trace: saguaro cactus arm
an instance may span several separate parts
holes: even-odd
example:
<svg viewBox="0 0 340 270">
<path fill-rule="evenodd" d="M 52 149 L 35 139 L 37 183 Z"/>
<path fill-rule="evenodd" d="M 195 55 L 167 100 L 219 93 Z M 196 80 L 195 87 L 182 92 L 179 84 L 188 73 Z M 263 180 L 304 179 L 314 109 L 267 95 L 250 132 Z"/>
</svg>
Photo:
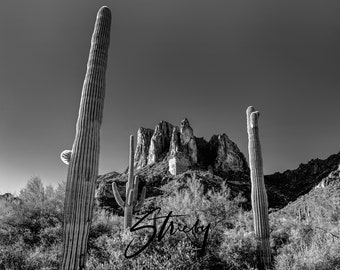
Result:
<svg viewBox="0 0 340 270">
<path fill-rule="evenodd" d="M 263 165 L 260 141 L 259 139 L 258 124 L 259 113 L 251 106 L 247 110 L 247 120 L 248 142 L 249 159 L 251 176 L 251 196 L 252 208 L 254 219 L 254 228 L 257 245 L 259 269 L 266 269 L 270 267 L 271 259 L 269 236 L 268 203 L 263 174 Z"/>
<path fill-rule="evenodd" d="M 131 189 L 129 193 L 127 204 L 129 206 L 133 207 L 133 200 L 134 194 L 134 190 Z"/>
<path fill-rule="evenodd" d="M 134 185 L 134 190 L 138 191 L 134 193 L 134 197 L 133 200 L 136 201 L 137 201 L 139 186 L 139 177 L 137 176 L 134 177 L 134 183 L 133 181 Z"/>
<path fill-rule="evenodd" d="M 71 150 L 64 150 L 60 155 L 60 157 L 63 163 L 67 164 L 68 166 L 69 164 L 72 152 Z"/>
<path fill-rule="evenodd" d="M 69 161 L 64 208 L 63 249 L 61 268 L 63 270 L 76 270 L 85 269 L 87 253 L 87 246 L 89 231 L 91 225 L 93 206 L 95 188 L 95 184 L 98 174 L 99 146 L 100 127 L 102 120 L 105 91 L 105 75 L 110 37 L 111 13 L 108 7 L 103 7 L 98 11 L 94 30 L 91 41 L 91 46 L 87 65 L 87 69 L 83 86 L 77 123 L 76 126 L 76 133 L 72 149 L 72 154 Z"/>
<path fill-rule="evenodd" d="M 119 206 L 123 208 L 125 207 L 125 204 L 121 197 L 121 196 L 118 190 L 117 186 L 115 182 L 114 183 L 113 181 L 112 186 L 114 197 Z"/>
</svg>

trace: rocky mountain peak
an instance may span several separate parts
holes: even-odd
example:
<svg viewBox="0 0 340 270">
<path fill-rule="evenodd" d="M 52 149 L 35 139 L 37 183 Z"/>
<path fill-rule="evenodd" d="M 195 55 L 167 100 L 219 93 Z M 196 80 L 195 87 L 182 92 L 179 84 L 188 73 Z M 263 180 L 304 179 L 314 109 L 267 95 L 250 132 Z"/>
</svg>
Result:
<svg viewBox="0 0 340 270">
<path fill-rule="evenodd" d="M 173 125 L 163 120 L 155 126 L 155 129 L 143 128 L 139 128 L 137 135 L 137 142 L 134 160 L 135 168 L 140 169 L 147 165 L 162 161 L 166 159 L 169 163 L 169 172 L 174 175 L 184 172 L 194 166 L 206 169 L 215 170 L 216 173 L 221 172 L 226 172 L 235 171 L 249 173 L 248 165 L 244 156 L 240 151 L 236 144 L 230 140 L 226 134 L 214 135 L 208 143 L 204 138 L 198 138 L 194 136 L 194 131 L 186 117 L 178 126 Z"/>
</svg>

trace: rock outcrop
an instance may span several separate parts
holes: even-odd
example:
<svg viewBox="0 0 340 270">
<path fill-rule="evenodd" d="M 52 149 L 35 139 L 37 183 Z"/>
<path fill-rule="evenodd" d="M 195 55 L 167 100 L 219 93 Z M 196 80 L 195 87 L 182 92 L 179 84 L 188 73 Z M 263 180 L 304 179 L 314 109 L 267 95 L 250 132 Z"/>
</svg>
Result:
<svg viewBox="0 0 340 270">
<path fill-rule="evenodd" d="M 181 121 L 180 126 L 174 126 L 166 121 L 162 121 L 156 126 L 154 130 L 145 128 L 140 128 L 137 133 L 137 143 L 134 160 L 134 165 L 136 169 L 140 169 L 144 167 L 166 159 L 168 163 L 170 173 L 176 175 L 184 172 L 194 166 L 214 172 L 218 174 L 225 172 L 224 176 L 230 172 L 242 172 L 249 173 L 249 169 L 245 158 L 235 143 L 230 140 L 226 134 L 218 135 L 214 135 L 209 142 L 202 138 L 195 138 L 193 129 L 190 124 L 187 118 Z"/>
<path fill-rule="evenodd" d="M 170 145 L 170 156 L 175 155 L 175 153 L 180 151 L 181 139 L 180 135 L 180 131 L 178 127 L 176 125 L 173 129 L 172 134 Z"/>
<path fill-rule="evenodd" d="M 249 170 L 247 162 L 245 157 L 240 151 L 236 144 L 230 140 L 226 134 L 219 135 L 213 135 L 209 143 L 211 147 L 213 153 L 216 157 L 213 166 L 215 170 L 223 171 L 227 172 L 232 171 L 245 171 Z"/>
<path fill-rule="evenodd" d="M 149 165 L 158 161 L 162 158 L 164 158 L 165 155 L 169 150 L 171 138 L 173 127 L 173 125 L 165 121 L 161 121 L 158 125 L 156 125 L 154 132 L 151 139 L 149 150 L 148 159 L 147 164 Z"/>
<path fill-rule="evenodd" d="M 185 118 L 185 119 L 181 121 L 180 133 L 181 145 L 182 148 L 184 153 L 188 155 L 190 158 L 192 163 L 195 164 L 197 163 L 197 146 L 193 131 L 191 127 L 187 118 Z"/>
<path fill-rule="evenodd" d="M 142 127 L 138 129 L 137 136 L 137 141 L 134 159 L 134 165 L 135 169 L 139 169 L 147 165 L 148 163 L 149 148 L 150 146 L 152 135 L 153 137 L 154 130 Z"/>
<path fill-rule="evenodd" d="M 338 168 L 330 173 L 327 177 L 323 178 L 319 184 L 315 186 L 316 189 L 320 188 L 324 188 L 327 187 L 327 186 L 337 182 L 338 183 L 340 183 L 340 166 L 338 166 Z"/>
<path fill-rule="evenodd" d="M 186 155 L 182 152 L 177 152 L 169 158 L 169 172 L 173 175 L 177 175 L 183 173 L 188 170 L 192 163 L 187 155 Z"/>
<path fill-rule="evenodd" d="M 198 158 L 198 153 L 197 146 L 192 127 L 190 126 L 189 122 L 186 118 L 181 121 L 180 130 L 178 127 L 174 127 L 173 129 L 170 146 L 169 171 L 173 175 L 177 175 L 182 173 L 188 170 L 190 166 L 197 164 Z"/>
</svg>

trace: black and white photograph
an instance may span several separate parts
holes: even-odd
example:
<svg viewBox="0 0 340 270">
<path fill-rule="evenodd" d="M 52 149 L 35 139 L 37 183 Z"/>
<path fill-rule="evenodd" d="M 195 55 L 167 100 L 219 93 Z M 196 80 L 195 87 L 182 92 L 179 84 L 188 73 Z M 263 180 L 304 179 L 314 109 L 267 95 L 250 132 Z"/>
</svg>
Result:
<svg viewBox="0 0 340 270">
<path fill-rule="evenodd" d="M 330 0 L 323 1 L 155 0 L 93 0 L 73 1 L 59 0 L 0 0 L 0 270 L 292 270 L 340 270 L 340 116 L 340 1 Z"/>
</svg>

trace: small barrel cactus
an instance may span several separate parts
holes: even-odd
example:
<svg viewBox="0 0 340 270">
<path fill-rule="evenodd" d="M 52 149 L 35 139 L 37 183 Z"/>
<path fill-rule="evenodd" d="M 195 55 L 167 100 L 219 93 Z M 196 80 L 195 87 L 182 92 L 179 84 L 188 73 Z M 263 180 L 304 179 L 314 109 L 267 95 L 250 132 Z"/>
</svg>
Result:
<svg viewBox="0 0 340 270">
<path fill-rule="evenodd" d="M 132 134 L 130 137 L 130 147 L 129 162 L 128 181 L 126 184 L 126 201 L 124 202 L 120 195 L 119 191 L 115 182 L 113 182 L 112 187 L 114 196 L 118 205 L 124 209 L 124 228 L 126 229 L 132 226 L 132 219 L 134 211 L 140 211 L 145 199 L 146 193 L 146 186 L 143 187 L 141 195 L 139 199 L 138 198 L 139 180 L 138 176 L 134 176 L 134 138 Z"/>
<path fill-rule="evenodd" d="M 247 120 L 248 142 L 249 158 L 251 177 L 251 198 L 254 223 L 254 227 L 257 244 L 258 257 L 259 269 L 266 269 L 270 268 L 271 262 L 271 256 L 269 238 L 270 235 L 269 230 L 268 207 L 268 201 L 264 182 L 263 165 L 260 141 L 259 139 L 258 124 L 259 113 L 251 106 L 247 110 Z"/>
<path fill-rule="evenodd" d="M 94 201 L 95 183 L 98 176 L 99 146 L 99 138 L 103 112 L 105 89 L 105 75 L 110 37 L 111 13 L 108 7 L 102 7 L 98 12 L 92 39 L 86 74 L 82 90 L 79 113 L 76 128 L 76 133 L 71 153 L 70 151 L 63 152 L 61 156 L 66 163 L 69 163 L 66 188 L 64 208 L 63 249 L 61 268 L 63 270 L 72 270 L 85 269 L 87 253 L 87 245 L 89 232 L 91 224 Z"/>
</svg>

